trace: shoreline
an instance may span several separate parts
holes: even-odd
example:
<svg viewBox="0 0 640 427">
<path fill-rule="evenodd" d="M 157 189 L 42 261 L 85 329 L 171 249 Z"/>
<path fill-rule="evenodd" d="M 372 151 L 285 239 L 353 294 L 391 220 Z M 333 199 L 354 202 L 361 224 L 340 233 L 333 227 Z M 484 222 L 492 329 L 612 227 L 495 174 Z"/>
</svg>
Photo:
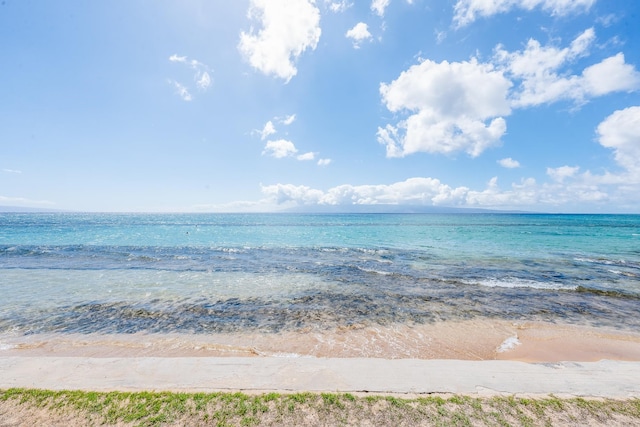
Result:
<svg viewBox="0 0 640 427">
<path fill-rule="evenodd" d="M 419 325 L 355 326 L 330 330 L 304 330 L 275 333 L 197 334 L 37 334 L 21 336 L 0 335 L 0 357 L 87 357 L 91 358 L 178 357 L 217 357 L 354 358 L 442 360 L 505 360 L 538 363 L 550 363 L 566 361 L 581 362 L 595 362 L 601 360 L 640 361 L 640 332 L 597 327 L 539 322 L 513 322 L 502 320 L 482 319 L 457 322 L 443 322 Z"/>
</svg>

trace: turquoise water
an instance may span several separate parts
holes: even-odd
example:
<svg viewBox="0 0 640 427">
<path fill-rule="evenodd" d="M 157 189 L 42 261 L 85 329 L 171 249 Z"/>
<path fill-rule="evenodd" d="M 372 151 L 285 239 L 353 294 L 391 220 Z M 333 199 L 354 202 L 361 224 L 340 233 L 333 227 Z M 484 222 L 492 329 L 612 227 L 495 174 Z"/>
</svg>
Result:
<svg viewBox="0 0 640 427">
<path fill-rule="evenodd" d="M 22 334 L 55 333 L 203 333 L 248 331 L 273 332 L 360 325 L 421 324 L 431 322 L 483 318 L 564 322 L 632 329 L 640 327 L 640 215 L 415 214 L 328 214 L 324 215 L 270 214 L 0 214 L 0 333 Z"/>
</svg>

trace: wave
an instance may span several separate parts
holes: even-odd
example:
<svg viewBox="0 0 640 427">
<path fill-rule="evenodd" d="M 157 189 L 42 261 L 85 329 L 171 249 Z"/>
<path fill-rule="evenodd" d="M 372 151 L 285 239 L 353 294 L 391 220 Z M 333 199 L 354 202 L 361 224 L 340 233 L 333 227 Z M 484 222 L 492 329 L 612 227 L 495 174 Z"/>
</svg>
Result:
<svg viewBox="0 0 640 427">
<path fill-rule="evenodd" d="M 596 258 L 582 257 L 573 257 L 574 261 L 582 263 L 592 264 L 611 265 L 619 266 L 631 268 L 640 268 L 640 265 L 623 259 Z"/>
<path fill-rule="evenodd" d="M 575 290 L 579 287 L 577 286 L 554 282 L 545 282 L 518 278 L 508 277 L 506 278 L 496 278 L 474 279 L 465 279 L 460 281 L 463 283 L 469 285 L 477 285 L 494 288 L 525 288 L 555 290 Z"/>
<path fill-rule="evenodd" d="M 369 273 L 384 276 L 389 276 L 394 275 L 397 273 L 386 271 L 373 269 L 357 266 L 354 267 L 362 272 Z"/>
</svg>

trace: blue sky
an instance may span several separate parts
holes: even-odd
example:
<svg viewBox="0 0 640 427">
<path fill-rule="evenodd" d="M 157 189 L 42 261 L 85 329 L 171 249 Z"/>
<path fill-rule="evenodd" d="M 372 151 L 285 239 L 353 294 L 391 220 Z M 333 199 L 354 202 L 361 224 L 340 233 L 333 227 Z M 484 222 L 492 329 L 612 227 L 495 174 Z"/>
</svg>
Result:
<svg viewBox="0 0 640 427">
<path fill-rule="evenodd" d="M 296 207 L 339 206 L 344 210 L 355 204 L 396 204 L 567 212 L 640 212 L 640 2 L 633 0 L 358 0 L 143 1 L 1 0 L 0 11 L 0 205 L 85 211 L 173 211 L 178 212 L 275 211 Z"/>
</svg>

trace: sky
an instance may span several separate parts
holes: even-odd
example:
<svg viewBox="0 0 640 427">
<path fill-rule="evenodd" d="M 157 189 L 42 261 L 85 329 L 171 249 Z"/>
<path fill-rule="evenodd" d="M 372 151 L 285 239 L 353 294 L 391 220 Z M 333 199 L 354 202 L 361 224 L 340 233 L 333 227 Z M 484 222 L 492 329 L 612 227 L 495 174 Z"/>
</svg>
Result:
<svg viewBox="0 0 640 427">
<path fill-rule="evenodd" d="M 630 0 L 130 0 L 0 0 L 0 206 L 103 212 L 266 212 L 293 209 L 336 209 L 347 211 L 367 205 L 407 205 L 549 212 L 640 213 L 640 1 Z"/>
</svg>

